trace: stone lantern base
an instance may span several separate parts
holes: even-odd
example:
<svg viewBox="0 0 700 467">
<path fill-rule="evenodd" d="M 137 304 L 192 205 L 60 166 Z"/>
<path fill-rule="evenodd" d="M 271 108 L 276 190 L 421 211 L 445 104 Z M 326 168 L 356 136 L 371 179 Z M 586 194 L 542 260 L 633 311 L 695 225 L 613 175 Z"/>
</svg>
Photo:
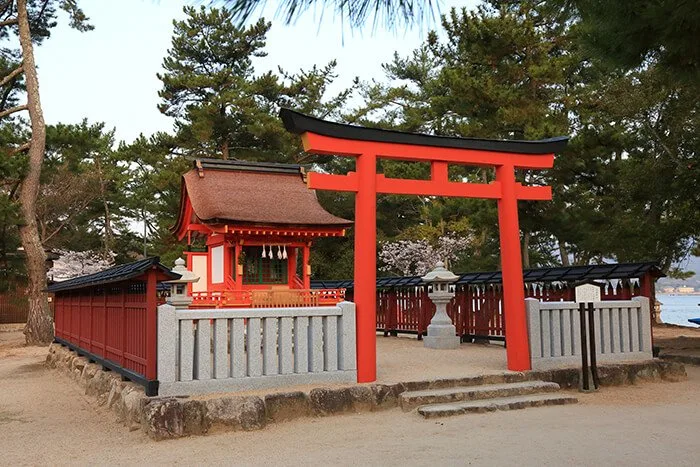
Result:
<svg viewBox="0 0 700 467">
<path fill-rule="evenodd" d="M 456 335 L 456 327 L 451 324 L 432 324 L 428 326 L 427 332 L 427 336 L 423 337 L 424 348 L 441 349 L 456 349 L 460 347 L 460 337 Z"/>
</svg>

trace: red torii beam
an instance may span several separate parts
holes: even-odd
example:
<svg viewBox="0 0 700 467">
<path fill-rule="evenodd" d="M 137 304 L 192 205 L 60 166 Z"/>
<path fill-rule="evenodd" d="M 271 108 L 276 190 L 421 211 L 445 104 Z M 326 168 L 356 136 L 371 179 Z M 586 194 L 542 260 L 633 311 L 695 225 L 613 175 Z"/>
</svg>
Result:
<svg viewBox="0 0 700 467">
<path fill-rule="evenodd" d="M 537 141 L 491 140 L 433 136 L 352 126 L 317 119 L 283 108 L 279 114 L 288 131 L 301 135 L 305 152 L 356 157 L 356 171 L 343 175 L 308 173 L 308 186 L 313 189 L 356 192 L 355 208 L 354 296 L 357 307 L 357 360 L 358 382 L 376 381 L 376 193 L 497 199 L 500 239 L 508 370 L 519 371 L 530 370 L 529 349 L 524 301 L 524 290 L 517 205 L 517 200 L 551 200 L 552 194 L 550 186 L 524 186 L 515 181 L 515 168 L 544 169 L 553 167 L 554 153 L 565 149 L 568 137 L 561 137 Z M 388 178 L 376 172 L 376 158 L 431 162 L 431 180 L 409 180 Z M 496 181 L 486 184 L 453 182 L 448 180 L 448 164 L 495 167 Z"/>
</svg>

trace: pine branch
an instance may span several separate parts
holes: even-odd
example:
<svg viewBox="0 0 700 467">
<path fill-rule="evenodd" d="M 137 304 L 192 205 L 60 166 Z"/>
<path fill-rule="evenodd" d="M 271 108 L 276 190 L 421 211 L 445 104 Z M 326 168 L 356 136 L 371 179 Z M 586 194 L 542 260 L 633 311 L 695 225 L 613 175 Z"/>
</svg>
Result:
<svg viewBox="0 0 700 467">
<path fill-rule="evenodd" d="M 4 111 L 0 112 L 0 118 L 3 118 L 17 112 L 21 111 L 28 110 L 28 106 L 26 104 L 24 105 L 18 106 L 8 109 Z"/>
<path fill-rule="evenodd" d="M 364 25 L 371 17 L 375 27 L 378 22 L 383 22 L 391 29 L 401 22 L 407 26 L 422 25 L 424 21 L 433 21 L 440 16 L 439 2 L 432 0 L 419 0 L 415 1 L 397 0 L 328 0 L 324 1 L 314 0 L 282 0 L 278 5 L 277 16 L 282 16 L 285 23 L 292 24 L 301 16 L 307 13 L 309 9 L 319 5 L 322 10 L 326 7 L 334 10 L 334 14 L 338 16 L 344 21 L 348 21 L 352 28 L 358 28 Z M 234 18 L 242 24 L 253 16 L 256 10 L 264 6 L 266 0 L 212 0 L 212 3 L 222 3 L 230 9 Z"/>
<path fill-rule="evenodd" d="M 16 17 L 14 18 L 13 18 L 6 20 L 0 22 L 0 27 L 8 26 L 17 24 L 18 23 L 18 19 Z"/>
<path fill-rule="evenodd" d="M 13 155 L 18 153 L 29 149 L 31 145 L 31 142 L 27 142 L 15 148 L 10 151 L 10 155 Z"/>
<path fill-rule="evenodd" d="M 0 4 L 0 16 L 7 15 L 11 14 L 12 12 L 10 9 L 13 0 L 6 0 Z"/>
<path fill-rule="evenodd" d="M 14 79 L 16 76 L 23 72 L 23 64 L 20 64 L 19 66 L 6 76 L 4 77 L 0 83 L 0 87 L 4 86 Z"/>
</svg>

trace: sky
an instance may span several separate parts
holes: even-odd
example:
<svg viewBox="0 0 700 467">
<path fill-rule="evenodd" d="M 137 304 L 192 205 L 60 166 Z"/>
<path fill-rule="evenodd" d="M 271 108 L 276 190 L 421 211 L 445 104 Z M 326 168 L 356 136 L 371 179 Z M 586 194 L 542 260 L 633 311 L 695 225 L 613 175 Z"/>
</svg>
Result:
<svg viewBox="0 0 700 467">
<path fill-rule="evenodd" d="M 116 140 L 132 141 L 140 134 L 149 135 L 159 131 L 171 131 L 173 121 L 158 111 L 160 82 L 156 77 L 171 41 L 173 19 L 184 19 L 183 5 L 201 5 L 200 0 L 81 0 L 80 5 L 95 29 L 83 34 L 68 27 L 64 17 L 52 32 L 51 38 L 35 50 L 35 57 L 39 70 L 41 100 L 47 123 L 77 123 L 86 118 L 91 122 L 104 122 L 107 128 L 116 128 Z M 387 31 L 380 25 L 373 29 L 371 25 L 360 31 L 351 31 L 327 10 L 320 22 L 320 15 L 311 11 L 289 27 L 274 17 L 276 2 L 268 2 L 269 6 L 261 14 L 273 22 L 266 48 L 268 56 L 257 60 L 255 64 L 258 74 L 279 67 L 291 72 L 310 68 L 315 64 L 322 66 L 334 59 L 338 60 L 336 88 L 341 89 L 350 85 L 355 77 L 366 80 L 383 78 L 381 64 L 390 61 L 394 53 L 407 55 L 424 41 L 430 29 L 440 29 L 437 21 L 420 29 Z M 442 0 L 439 11 L 446 13 L 452 7 L 473 7 L 477 0 Z"/>
</svg>

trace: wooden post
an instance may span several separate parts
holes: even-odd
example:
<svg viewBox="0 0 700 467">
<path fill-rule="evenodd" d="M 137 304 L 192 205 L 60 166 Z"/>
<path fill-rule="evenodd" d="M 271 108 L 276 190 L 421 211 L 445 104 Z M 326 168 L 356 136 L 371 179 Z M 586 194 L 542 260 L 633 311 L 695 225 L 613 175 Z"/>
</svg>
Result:
<svg viewBox="0 0 700 467">
<path fill-rule="evenodd" d="M 310 283 L 310 247 L 309 242 L 304 244 L 303 251 L 303 265 L 302 269 L 304 289 L 308 290 L 311 288 Z"/>
<path fill-rule="evenodd" d="M 81 291 L 79 291 L 77 297 L 77 324 L 76 333 L 74 336 L 74 342 L 79 348 L 81 345 L 81 340 L 80 342 L 81 337 L 82 317 L 82 305 L 83 297 Z M 74 317 L 75 315 L 75 308 L 74 306 Z"/>
<path fill-rule="evenodd" d="M 94 353 L 93 340 L 94 316 L 94 302 L 93 298 L 94 294 L 94 288 L 90 287 L 90 324 L 88 338 L 88 348 L 91 353 Z"/>
<path fill-rule="evenodd" d="M 503 299 L 505 319 L 508 369 L 512 371 L 523 371 L 530 370 L 530 360 L 524 297 L 524 284 L 522 272 L 522 262 L 517 205 L 517 199 L 514 167 L 510 165 L 502 165 L 496 167 L 496 179 L 501 185 L 501 196 L 498 201 L 498 210 L 502 274 L 503 280 Z"/>
<path fill-rule="evenodd" d="M 385 327 L 388 332 L 395 336 L 397 335 L 398 319 L 398 294 L 396 289 L 392 288 L 385 295 L 387 304 L 385 308 L 386 312 L 385 319 Z"/>
<path fill-rule="evenodd" d="M 652 347 L 654 342 L 653 327 L 656 322 L 656 305 L 654 279 L 648 270 L 640 279 L 639 286 L 640 284 L 640 295 L 648 298 L 649 300 L 650 327 L 651 333 L 651 339 Z"/>
<path fill-rule="evenodd" d="M 107 298 L 108 294 L 108 287 L 110 286 L 105 286 L 104 289 L 103 301 L 104 307 L 103 333 L 103 340 L 102 357 L 106 359 L 107 357 L 107 346 L 108 336 L 107 332 L 108 326 L 108 302 Z"/>
<path fill-rule="evenodd" d="M 296 274 L 296 248 L 291 248 L 287 248 L 287 278 L 288 284 L 290 288 L 298 288 L 295 286 L 296 282 L 295 278 Z"/>
<path fill-rule="evenodd" d="M 234 247 L 234 254 L 233 277 L 235 286 L 235 290 L 241 290 L 242 288 L 243 276 L 238 274 L 240 257 L 242 250 L 242 245 L 237 241 Z"/>
<path fill-rule="evenodd" d="M 158 340 L 157 317 L 157 273 L 155 269 L 151 269 L 146 276 L 146 373 L 145 375 L 147 380 L 155 380 L 157 377 L 157 356 Z"/>
<path fill-rule="evenodd" d="M 120 313 L 121 321 L 121 341 L 119 347 L 120 352 L 119 361 L 121 367 L 125 368 L 125 351 L 127 338 L 126 334 L 127 330 L 126 321 L 126 293 L 128 285 L 125 281 L 120 287 L 121 293 L 121 315 Z"/>
<path fill-rule="evenodd" d="M 376 302 L 375 298 L 376 284 L 376 156 L 372 154 L 362 154 L 356 158 L 356 168 L 358 176 L 358 189 L 355 199 L 354 281 L 354 296 L 357 312 L 356 321 L 357 371 L 359 383 L 376 381 Z"/>
<path fill-rule="evenodd" d="M 234 279 L 235 269 L 235 252 L 234 248 L 231 248 L 229 242 L 224 241 L 223 246 L 223 273 L 224 277 L 223 286 L 222 290 L 226 290 L 229 279 Z"/>
</svg>

